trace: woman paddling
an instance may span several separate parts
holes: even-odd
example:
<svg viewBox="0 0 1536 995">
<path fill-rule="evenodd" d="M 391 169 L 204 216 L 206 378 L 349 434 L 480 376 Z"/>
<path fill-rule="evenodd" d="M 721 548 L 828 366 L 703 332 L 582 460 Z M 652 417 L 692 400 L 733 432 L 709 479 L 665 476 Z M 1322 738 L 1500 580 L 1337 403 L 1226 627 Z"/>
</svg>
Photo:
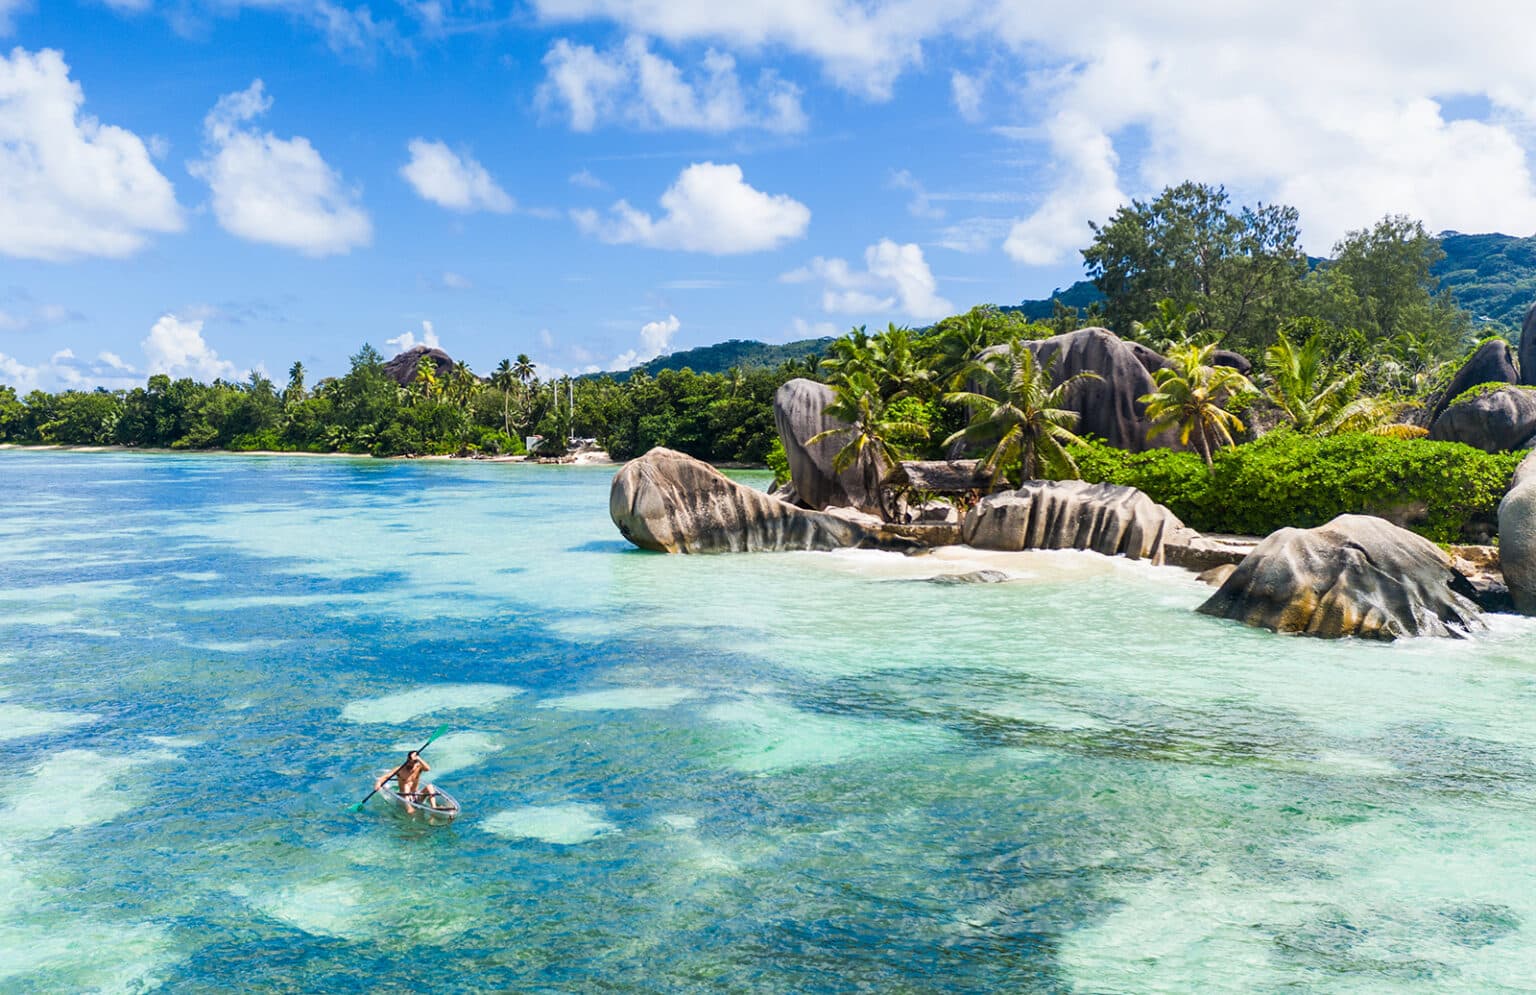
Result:
<svg viewBox="0 0 1536 995">
<path fill-rule="evenodd" d="M 395 771 L 380 777 L 375 785 L 375 790 L 379 790 L 393 776 L 397 783 L 397 792 L 404 801 L 407 813 L 414 813 L 413 800 L 425 799 L 429 807 L 436 807 L 433 800 L 439 793 L 435 786 L 429 783 L 423 788 L 419 787 L 421 775 L 431 770 L 430 765 L 420 756 L 418 751 L 412 750 L 407 753 L 406 761 Z"/>
</svg>

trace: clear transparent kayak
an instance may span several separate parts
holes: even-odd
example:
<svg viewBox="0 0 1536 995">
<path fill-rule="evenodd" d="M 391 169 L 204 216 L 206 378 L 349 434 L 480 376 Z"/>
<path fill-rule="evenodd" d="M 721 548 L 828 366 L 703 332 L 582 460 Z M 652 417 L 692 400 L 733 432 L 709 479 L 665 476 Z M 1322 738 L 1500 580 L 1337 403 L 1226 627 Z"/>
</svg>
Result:
<svg viewBox="0 0 1536 995">
<path fill-rule="evenodd" d="M 398 785 L 392 781 L 380 788 L 379 793 L 386 803 L 400 815 L 433 825 L 447 825 L 460 815 L 461 807 L 455 798 L 433 785 L 436 794 L 429 797 L 424 794 L 426 786 L 422 786 L 420 797 L 413 796 L 409 801 L 397 791 Z"/>
</svg>

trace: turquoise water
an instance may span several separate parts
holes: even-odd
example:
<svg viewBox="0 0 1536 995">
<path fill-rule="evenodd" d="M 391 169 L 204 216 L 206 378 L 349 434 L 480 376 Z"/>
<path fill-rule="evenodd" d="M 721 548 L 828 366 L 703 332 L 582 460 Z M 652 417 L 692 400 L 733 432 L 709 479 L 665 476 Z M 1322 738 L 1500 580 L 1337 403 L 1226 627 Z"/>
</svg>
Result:
<svg viewBox="0 0 1536 995">
<path fill-rule="evenodd" d="M 1530 990 L 1536 971 L 1536 622 L 1498 617 L 1486 637 L 1382 646 L 1283 638 L 1192 613 L 1207 591 L 1184 572 L 1078 554 L 873 553 L 671 558 L 629 549 L 607 519 L 604 469 L 428 462 L 0 451 L 0 736 L 13 765 L 0 790 L 0 991 L 851 991 Z M 466 812 L 450 829 L 426 829 L 349 803 L 440 722 L 451 727 L 425 754 Z M 942 587 L 922 579 L 985 566 L 1009 571 L 1010 584 Z"/>
</svg>

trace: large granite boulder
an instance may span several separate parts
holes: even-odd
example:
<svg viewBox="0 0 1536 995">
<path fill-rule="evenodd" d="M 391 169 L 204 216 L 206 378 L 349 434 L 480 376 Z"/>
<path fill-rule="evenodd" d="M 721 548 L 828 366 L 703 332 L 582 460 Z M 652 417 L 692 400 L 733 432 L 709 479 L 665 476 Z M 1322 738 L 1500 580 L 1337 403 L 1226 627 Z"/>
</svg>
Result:
<svg viewBox="0 0 1536 995">
<path fill-rule="evenodd" d="M 1450 405 L 1432 424 L 1428 438 L 1432 440 L 1461 442 L 1492 453 L 1510 451 L 1531 447 L 1536 438 L 1536 390 L 1511 385 L 1476 395 Z"/>
<path fill-rule="evenodd" d="M 1147 372 L 1153 375 L 1157 370 L 1169 367 L 1169 361 L 1162 355 L 1151 348 L 1141 343 L 1132 341 L 1126 341 L 1127 345 Z"/>
<path fill-rule="evenodd" d="M 610 492 L 610 516 L 624 537 L 642 549 L 673 553 L 749 552 L 789 550 L 828 550 L 854 546 L 871 540 L 866 526 L 826 514 L 798 508 L 731 480 L 708 464 L 680 452 L 658 447 L 622 467 L 613 479 Z"/>
<path fill-rule="evenodd" d="M 882 514 L 879 498 L 879 485 L 887 468 L 868 448 L 854 464 L 841 473 L 835 471 L 833 465 L 836 455 L 849 441 L 848 435 L 836 435 L 807 446 L 808 440 L 829 429 L 848 427 L 847 423 L 824 414 L 834 397 L 832 390 L 824 384 L 797 377 L 782 385 L 774 396 L 774 415 L 779 435 L 787 454 L 793 487 L 798 502 L 809 508 L 850 507 L 873 514 Z"/>
<path fill-rule="evenodd" d="M 1533 303 L 1528 310 L 1524 319 L 1519 350 L 1520 383 L 1529 386 L 1536 386 L 1536 303 Z"/>
<path fill-rule="evenodd" d="M 1225 367 L 1233 369 L 1243 376 L 1249 376 L 1253 369 L 1253 364 L 1248 358 L 1233 350 L 1223 349 L 1216 349 L 1212 357 L 1212 365 L 1218 367 Z"/>
<path fill-rule="evenodd" d="M 423 346 L 417 346 L 395 356 L 385 363 L 383 367 L 385 373 L 398 384 L 405 386 L 413 382 L 417 372 L 420 360 L 424 356 L 430 358 L 435 365 L 438 376 L 447 376 L 454 368 L 457 363 L 445 352 L 439 348 Z"/>
<path fill-rule="evenodd" d="M 1284 528 L 1271 534 L 1247 556 L 1198 610 L 1205 614 L 1239 621 L 1251 626 L 1328 638 L 1351 636 L 1385 641 L 1408 636 L 1459 636 L 1482 625 L 1480 612 L 1471 599 L 1471 588 L 1452 568 L 1448 555 L 1430 541 L 1377 517 L 1343 514 L 1323 526 L 1311 529 Z"/>
<path fill-rule="evenodd" d="M 1515 384 L 1519 382 L 1519 375 L 1516 368 L 1514 351 L 1504 339 L 1490 339 L 1477 349 L 1472 356 L 1455 375 L 1440 398 L 1431 409 L 1429 421 L 1431 425 L 1449 405 L 1464 392 L 1473 387 L 1486 383 Z"/>
<path fill-rule="evenodd" d="M 1091 434 L 1116 447 L 1134 452 L 1174 444 L 1172 430 L 1149 440 L 1150 422 L 1139 399 L 1155 390 L 1155 384 L 1137 349 L 1105 328 L 1093 327 L 1025 343 L 1041 363 L 1052 362 L 1052 377 L 1055 384 L 1086 370 L 1099 376 L 1077 383 L 1065 405 L 1080 416 L 1074 431 L 1081 436 Z M 1005 353 L 1008 347 L 1000 344 L 983 351 L 979 358 Z"/>
<path fill-rule="evenodd" d="M 1525 615 L 1536 615 L 1536 452 L 1525 458 L 1517 469 L 1510 488 L 1501 502 L 1498 511 L 1499 554 L 1504 580 L 1515 610 Z"/>
<path fill-rule="evenodd" d="M 1010 551 L 1029 549 L 1078 549 L 1163 563 L 1165 543 L 1193 534 L 1168 510 L 1135 488 L 1103 483 L 1093 484 L 1078 480 L 1026 481 L 1020 489 L 987 496 L 968 512 L 961 526 L 961 541 L 975 548 Z"/>
</svg>

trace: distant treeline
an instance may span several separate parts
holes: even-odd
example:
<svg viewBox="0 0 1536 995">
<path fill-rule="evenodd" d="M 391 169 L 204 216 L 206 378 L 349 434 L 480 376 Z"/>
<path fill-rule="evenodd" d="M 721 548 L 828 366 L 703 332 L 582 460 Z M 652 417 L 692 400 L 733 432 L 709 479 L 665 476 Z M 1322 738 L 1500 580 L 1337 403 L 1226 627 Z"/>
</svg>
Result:
<svg viewBox="0 0 1536 995">
<path fill-rule="evenodd" d="M 336 451 L 382 455 L 521 453 L 526 436 L 540 436 L 544 453 L 564 453 L 571 438 L 591 438 L 621 460 L 661 444 L 715 462 L 763 463 L 777 444 L 771 400 L 776 387 L 795 375 L 823 379 L 842 391 L 846 409 L 860 422 L 888 419 L 899 450 L 934 456 L 969 414 L 945 394 L 960 387 L 980 350 L 1019 339 L 1035 339 L 1094 323 L 1161 351 L 1214 342 L 1252 357 L 1275 388 L 1291 396 L 1315 390 L 1331 406 L 1343 395 L 1404 406 L 1430 394 L 1485 331 L 1434 275 L 1448 264 L 1464 280 L 1469 259 L 1448 260 L 1441 243 L 1414 220 L 1393 216 L 1343 238 L 1328 261 L 1309 260 L 1300 248 L 1298 212 L 1282 205 L 1234 206 L 1223 189 L 1185 182 L 1146 202 L 1133 200 L 1100 226 L 1083 254 L 1093 293 L 1079 292 L 1082 308 L 1055 301 L 1048 318 L 1038 309 L 981 306 L 917 331 L 893 327 L 871 336 L 860 327 L 817 353 L 814 340 L 782 347 L 794 357 L 769 368 L 757 365 L 786 353 L 735 341 L 698 351 L 700 362 L 740 361 L 722 373 L 667 369 L 542 382 L 527 355 L 504 361 L 485 378 L 464 365 L 421 359 L 413 375 L 392 379 L 378 351 L 364 345 L 345 375 L 307 386 L 302 364 L 294 364 L 283 387 L 255 372 L 246 382 L 204 384 L 157 374 L 132 391 L 0 392 L 0 441 L 193 449 Z M 1528 249 L 1502 242 L 1488 301 L 1498 296 L 1505 315 L 1530 283 Z M 1464 237 L 1469 251 L 1487 239 Z"/>
</svg>

